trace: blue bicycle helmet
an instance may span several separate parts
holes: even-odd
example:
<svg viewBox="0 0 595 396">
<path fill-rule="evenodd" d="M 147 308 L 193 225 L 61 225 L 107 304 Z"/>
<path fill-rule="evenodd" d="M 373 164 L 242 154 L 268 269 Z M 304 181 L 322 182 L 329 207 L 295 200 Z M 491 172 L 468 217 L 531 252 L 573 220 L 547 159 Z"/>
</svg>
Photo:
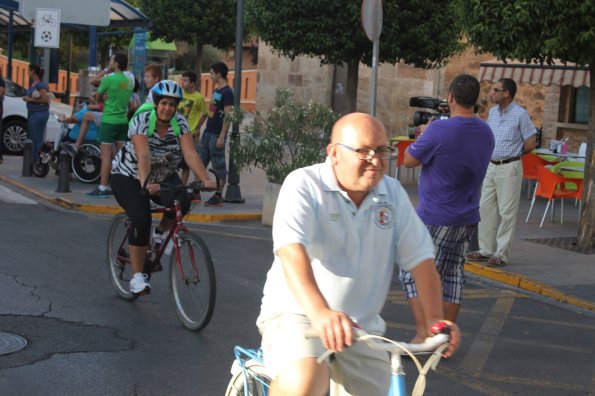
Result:
<svg viewBox="0 0 595 396">
<path fill-rule="evenodd" d="M 178 102 L 183 99 L 183 95 L 182 90 L 177 83 L 171 80 L 162 80 L 157 83 L 151 90 L 153 97 L 153 101 L 156 105 L 162 97 L 169 97 L 174 99 Z"/>
</svg>

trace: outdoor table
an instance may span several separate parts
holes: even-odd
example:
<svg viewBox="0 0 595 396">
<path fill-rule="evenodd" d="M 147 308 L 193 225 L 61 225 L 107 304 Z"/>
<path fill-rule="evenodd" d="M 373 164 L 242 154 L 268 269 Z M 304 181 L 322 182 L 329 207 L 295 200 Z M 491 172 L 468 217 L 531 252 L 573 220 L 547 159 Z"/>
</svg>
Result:
<svg viewBox="0 0 595 396">
<path fill-rule="evenodd" d="M 559 166 L 559 168 L 557 169 L 568 171 L 584 173 L 585 169 L 584 167 L 574 166 L 567 165 L 569 166 L 563 165 L 565 166 Z"/>
<path fill-rule="evenodd" d="M 548 149 L 542 148 L 538 148 L 540 149 L 535 149 L 534 152 L 539 155 L 548 155 L 555 156 L 561 158 L 584 159 L 585 157 L 584 155 L 580 155 L 579 153 L 568 152 L 564 153 L 560 153 L 554 152 Z"/>
</svg>

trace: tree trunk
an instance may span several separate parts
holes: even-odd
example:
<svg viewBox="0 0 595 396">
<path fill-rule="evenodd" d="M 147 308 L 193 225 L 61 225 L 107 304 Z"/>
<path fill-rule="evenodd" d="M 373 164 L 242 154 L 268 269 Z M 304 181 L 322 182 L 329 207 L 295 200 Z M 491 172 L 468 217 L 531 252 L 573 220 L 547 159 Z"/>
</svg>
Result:
<svg viewBox="0 0 595 396">
<path fill-rule="evenodd" d="M 347 102 L 347 106 L 348 112 L 355 112 L 357 108 L 357 101 L 358 81 L 359 65 L 359 61 L 352 61 L 348 63 L 348 70 L 346 92 Z"/>
<path fill-rule="evenodd" d="M 199 92 L 202 92 L 201 87 L 201 81 L 202 65 L 203 47 L 202 43 L 198 42 L 192 47 L 194 47 L 195 53 L 195 61 L 194 70 L 197 76 L 197 87 L 196 87 Z"/>
<path fill-rule="evenodd" d="M 348 114 L 355 111 L 357 106 L 357 93 L 358 81 L 359 61 L 339 65 L 335 65 L 333 80 L 333 91 L 331 101 L 331 106 L 334 112 L 340 115 Z"/>
<path fill-rule="evenodd" d="M 583 185 L 583 190 L 577 242 L 579 247 L 586 249 L 595 247 L 595 154 L 594 156 L 595 145 L 595 57 L 592 57 L 590 64 L 590 105 L 589 126 L 587 132 L 587 148 L 585 162 L 585 173 Z"/>
</svg>

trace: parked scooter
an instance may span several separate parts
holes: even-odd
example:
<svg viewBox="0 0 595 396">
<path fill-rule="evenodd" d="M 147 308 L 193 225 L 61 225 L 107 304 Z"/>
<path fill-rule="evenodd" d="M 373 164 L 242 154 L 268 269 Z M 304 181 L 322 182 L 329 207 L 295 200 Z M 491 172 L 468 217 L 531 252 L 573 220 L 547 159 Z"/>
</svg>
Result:
<svg viewBox="0 0 595 396">
<path fill-rule="evenodd" d="M 33 174 L 38 177 L 45 177 L 49 172 L 50 167 L 58 172 L 60 152 L 65 153 L 61 147 L 61 142 L 75 142 L 80 131 L 80 122 L 84 114 L 89 110 L 84 106 L 79 112 L 75 113 L 75 117 L 79 120 L 79 123 L 70 125 L 66 122 L 62 123 L 62 127 L 59 136 L 55 136 L 53 141 L 46 141 L 40 150 L 38 158 L 35 159 L 32 165 Z M 100 157 L 100 149 L 96 141 L 98 132 L 97 128 L 94 124 L 90 124 L 84 142 L 79 148 L 77 155 L 71 158 L 70 169 L 77 179 L 84 183 L 91 183 L 95 182 L 99 179 L 100 175 L 101 162 Z"/>
</svg>

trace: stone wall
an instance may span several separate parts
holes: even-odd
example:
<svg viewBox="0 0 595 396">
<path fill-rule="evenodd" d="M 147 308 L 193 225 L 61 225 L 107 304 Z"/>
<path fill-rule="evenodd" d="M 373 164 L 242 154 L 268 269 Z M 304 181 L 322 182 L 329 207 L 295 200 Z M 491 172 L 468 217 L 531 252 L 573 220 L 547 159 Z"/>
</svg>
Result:
<svg viewBox="0 0 595 396">
<path fill-rule="evenodd" d="M 420 109 L 409 107 L 409 99 L 413 96 L 434 96 L 438 95 L 436 81 L 439 81 L 440 70 L 425 70 L 400 63 L 396 65 L 380 64 L 378 71 L 378 76 L 376 106 L 376 115 L 385 125 L 389 136 L 406 135 L 408 126 L 413 125 L 413 112 Z M 364 65 L 360 65 L 357 102 L 357 111 L 370 112 L 371 79 L 372 69 Z"/>
<path fill-rule="evenodd" d="M 296 99 L 302 101 L 312 100 L 330 107 L 333 77 L 333 66 L 321 65 L 317 58 L 299 57 L 292 61 L 288 58 L 273 54 L 270 47 L 260 41 L 259 48 L 257 98 L 257 111 L 267 113 L 272 107 L 277 89 L 288 88 L 292 90 Z"/>
<path fill-rule="evenodd" d="M 395 65 L 381 64 L 378 71 L 376 113 L 379 119 L 385 124 L 390 136 L 407 134 L 407 128 L 412 125 L 414 108 L 409 108 L 409 98 L 413 96 L 433 96 L 445 99 L 448 86 L 454 77 L 463 73 L 479 76 L 480 62 L 494 58 L 494 55 L 480 55 L 471 50 L 467 50 L 460 55 L 452 57 L 444 67 L 432 70 L 417 68 L 401 63 Z M 273 54 L 270 47 L 261 42 L 259 46 L 259 76 L 257 92 L 257 110 L 267 112 L 272 106 L 276 88 L 290 88 L 299 100 L 311 100 L 331 106 L 334 66 L 330 65 L 321 66 L 317 58 L 299 57 L 293 60 Z M 540 85 L 518 84 L 515 102 L 526 108 L 537 129 L 543 125 L 544 142 L 556 137 L 558 112 L 557 108 L 560 97 L 560 88 Z M 357 111 L 370 112 L 370 90 L 371 68 L 360 64 L 358 88 Z M 479 116 L 486 120 L 488 112 L 493 105 L 490 99 L 492 82 L 482 81 L 479 101 Z"/>
</svg>

